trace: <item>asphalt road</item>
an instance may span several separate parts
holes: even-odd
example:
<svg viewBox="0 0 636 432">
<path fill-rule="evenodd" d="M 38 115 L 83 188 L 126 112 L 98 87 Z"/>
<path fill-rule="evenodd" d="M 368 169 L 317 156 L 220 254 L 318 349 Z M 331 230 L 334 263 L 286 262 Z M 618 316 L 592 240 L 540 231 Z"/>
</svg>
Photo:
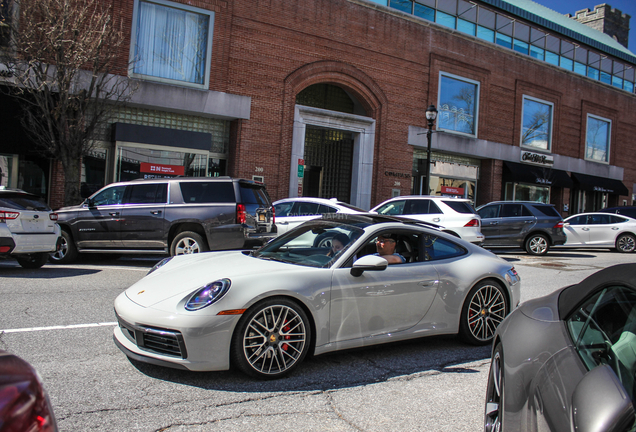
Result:
<svg viewBox="0 0 636 432">
<path fill-rule="evenodd" d="M 38 270 L 24 270 L 14 261 L 0 261 L 0 348 L 13 352 L 33 364 L 39 372 L 50 395 L 61 431 L 261 431 L 284 430 L 322 431 L 483 431 L 483 407 L 489 362 L 489 347 L 470 347 L 451 337 L 432 337 L 408 342 L 330 354 L 309 359 L 290 377 L 275 381 L 255 381 L 235 371 L 198 373 L 168 369 L 131 361 L 115 347 L 111 337 L 114 324 L 113 301 L 117 295 L 143 276 L 158 258 L 123 258 L 113 261 L 90 260 L 74 265 L 48 265 Z M 598 270 L 616 263 L 635 262 L 636 256 L 602 251 L 579 251 L 553 250 L 545 257 L 533 258 L 519 251 L 497 252 L 501 257 L 513 263 L 522 277 L 522 301 L 547 294 L 562 286 L 577 282 Z"/>
</svg>

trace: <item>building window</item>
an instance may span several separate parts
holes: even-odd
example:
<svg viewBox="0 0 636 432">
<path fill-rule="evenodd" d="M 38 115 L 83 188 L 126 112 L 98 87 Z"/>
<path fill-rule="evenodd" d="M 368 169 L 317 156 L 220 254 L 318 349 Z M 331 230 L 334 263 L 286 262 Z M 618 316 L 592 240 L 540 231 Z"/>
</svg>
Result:
<svg viewBox="0 0 636 432">
<path fill-rule="evenodd" d="M 526 96 L 523 97 L 522 118 L 521 145 L 527 147 L 531 147 L 535 149 L 551 151 L 551 141 L 553 114 L 553 104 Z"/>
<path fill-rule="evenodd" d="M 439 95 L 438 106 L 439 111 L 438 122 L 438 129 L 457 132 L 473 136 L 477 136 L 477 119 L 479 95 L 479 83 L 471 80 L 444 73 L 440 73 Z"/>
<path fill-rule="evenodd" d="M 611 130 L 611 120 L 606 119 L 592 115 L 588 115 L 587 119 L 586 142 L 586 159 L 594 161 L 609 163 L 610 136 Z"/>
<path fill-rule="evenodd" d="M 206 89 L 209 84 L 209 68 L 211 55 L 214 13 L 209 11 L 159 0 L 155 2 L 140 0 L 135 5 L 131 55 L 131 75 L 140 78 L 178 84 L 187 84 Z"/>
</svg>

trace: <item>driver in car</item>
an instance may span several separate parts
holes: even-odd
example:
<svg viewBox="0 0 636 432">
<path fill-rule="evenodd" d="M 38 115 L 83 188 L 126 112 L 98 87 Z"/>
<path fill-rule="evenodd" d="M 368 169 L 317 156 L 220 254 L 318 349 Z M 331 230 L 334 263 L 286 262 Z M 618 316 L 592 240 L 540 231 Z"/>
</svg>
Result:
<svg viewBox="0 0 636 432">
<path fill-rule="evenodd" d="M 379 256 L 387 260 L 389 264 L 396 264 L 405 263 L 406 259 L 401 255 L 395 251 L 397 239 L 397 235 L 393 234 L 385 233 L 379 235 L 376 240 L 376 248 L 377 252 L 373 255 Z"/>
</svg>

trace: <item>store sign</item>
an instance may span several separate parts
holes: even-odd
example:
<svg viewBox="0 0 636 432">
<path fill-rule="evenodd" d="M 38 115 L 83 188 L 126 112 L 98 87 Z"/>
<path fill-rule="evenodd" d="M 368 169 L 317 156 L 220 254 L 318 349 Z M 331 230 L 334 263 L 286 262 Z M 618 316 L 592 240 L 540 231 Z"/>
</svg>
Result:
<svg viewBox="0 0 636 432">
<path fill-rule="evenodd" d="M 407 179 L 411 177 L 411 174 L 409 173 L 404 173 L 392 171 L 385 171 L 385 176 L 401 178 L 403 178 Z"/>
<path fill-rule="evenodd" d="M 444 194 L 457 195 L 464 196 L 464 188 L 455 187 L 441 186 L 441 193 Z"/>
<path fill-rule="evenodd" d="M 175 176 L 180 175 L 184 175 L 184 166 L 166 165 L 154 164 L 142 162 L 140 165 L 140 172 L 145 173 L 164 175 L 173 175 Z"/>
<path fill-rule="evenodd" d="M 551 155 L 536 153 L 528 151 L 521 151 L 520 162 L 531 164 L 543 166 L 552 167 L 554 163 L 554 157 Z"/>
</svg>

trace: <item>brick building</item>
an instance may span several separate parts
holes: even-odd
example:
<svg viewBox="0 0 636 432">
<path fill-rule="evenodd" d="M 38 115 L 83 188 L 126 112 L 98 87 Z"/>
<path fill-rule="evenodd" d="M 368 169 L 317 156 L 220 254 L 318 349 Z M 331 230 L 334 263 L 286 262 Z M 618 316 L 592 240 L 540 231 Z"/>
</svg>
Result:
<svg viewBox="0 0 636 432">
<path fill-rule="evenodd" d="M 631 148 L 636 134 L 635 56 L 616 38 L 578 22 L 584 11 L 572 19 L 527 0 L 389 0 L 220 1 L 115 0 L 125 18 L 130 40 L 120 60 L 140 86 L 129 105 L 121 108 L 109 126 L 97 136 L 98 146 L 82 163 L 85 195 L 112 181 L 161 175 L 228 175 L 264 181 L 273 200 L 296 195 L 336 197 L 366 209 L 392 196 L 424 193 L 427 182 L 431 193 L 469 197 L 478 205 L 498 199 L 551 201 L 565 215 L 612 205 L 632 204 L 636 177 L 636 155 Z M 11 100 L 0 100 L 0 120 L 11 138 L 0 143 L 0 167 L 5 171 L 2 182 L 46 195 L 54 208 L 64 199 L 56 193 L 62 180 L 58 164 L 31 153 L 12 116 Z M 431 103 L 439 110 L 431 140 L 430 182 L 426 180 L 428 129 L 425 111 Z M 630 16 L 604 5 L 604 17 L 628 32 Z"/>
</svg>

